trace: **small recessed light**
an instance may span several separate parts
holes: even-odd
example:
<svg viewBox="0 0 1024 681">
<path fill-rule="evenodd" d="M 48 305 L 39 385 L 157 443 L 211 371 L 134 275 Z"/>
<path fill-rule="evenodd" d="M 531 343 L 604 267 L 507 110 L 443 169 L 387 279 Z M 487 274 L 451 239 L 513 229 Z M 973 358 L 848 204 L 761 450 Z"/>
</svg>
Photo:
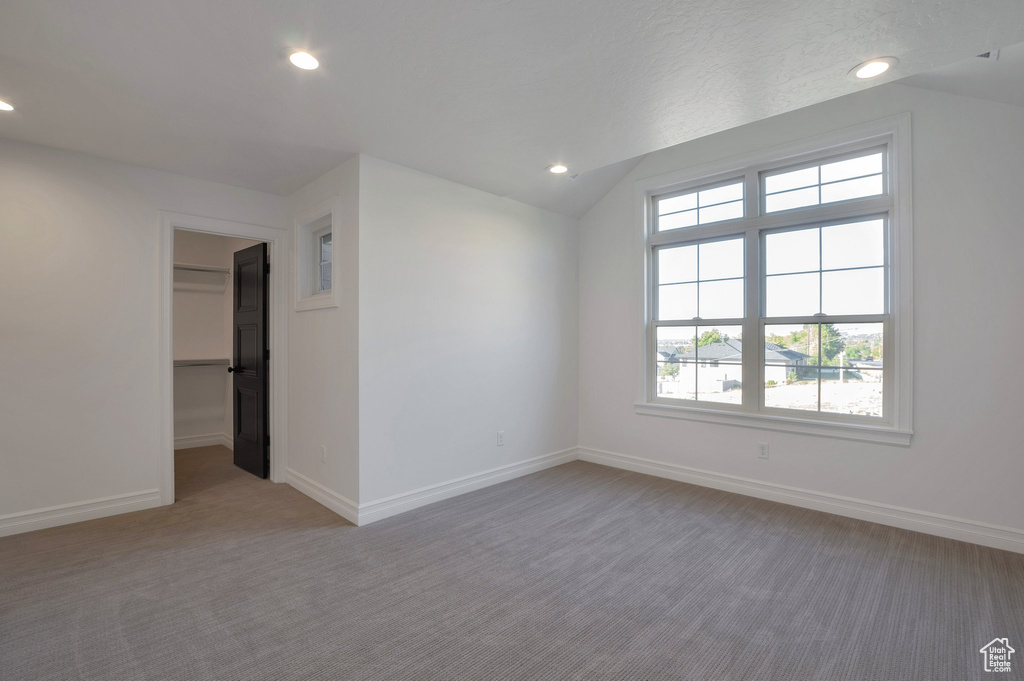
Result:
<svg viewBox="0 0 1024 681">
<path fill-rule="evenodd" d="M 898 64 L 898 59 L 891 57 L 883 57 L 870 60 L 856 66 L 849 73 L 853 78 L 861 80 L 875 78 L 885 73 Z"/>
<path fill-rule="evenodd" d="M 557 163 L 548 167 L 547 169 L 550 173 L 557 174 L 562 174 L 567 173 L 569 169 L 567 165 L 561 163 Z"/>
<path fill-rule="evenodd" d="M 318 68 L 319 64 L 318 60 L 309 53 L 304 51 L 295 51 L 289 57 L 290 62 L 297 67 L 306 70 L 314 70 Z"/>
<path fill-rule="evenodd" d="M 13 111 L 14 107 L 6 101 L 0 100 L 0 111 Z"/>
</svg>

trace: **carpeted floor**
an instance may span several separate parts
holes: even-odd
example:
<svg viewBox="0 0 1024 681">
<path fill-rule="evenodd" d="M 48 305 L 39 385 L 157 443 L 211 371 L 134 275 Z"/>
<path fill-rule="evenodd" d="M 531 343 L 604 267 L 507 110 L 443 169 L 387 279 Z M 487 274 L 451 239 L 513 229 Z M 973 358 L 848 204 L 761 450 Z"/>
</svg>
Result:
<svg viewBox="0 0 1024 681">
<path fill-rule="evenodd" d="M 1020 656 L 1007 678 L 1024 676 L 1024 556 L 578 462 L 504 483 L 357 529 L 289 487 L 261 481 L 232 467 L 228 450 L 213 446 L 177 455 L 178 503 L 167 507 L 0 539 L 0 679 L 7 680 L 374 680 L 403 681 L 568 679 L 650 681 L 669 679 L 937 681 L 983 679 L 981 645 L 1007 635 Z"/>
</svg>

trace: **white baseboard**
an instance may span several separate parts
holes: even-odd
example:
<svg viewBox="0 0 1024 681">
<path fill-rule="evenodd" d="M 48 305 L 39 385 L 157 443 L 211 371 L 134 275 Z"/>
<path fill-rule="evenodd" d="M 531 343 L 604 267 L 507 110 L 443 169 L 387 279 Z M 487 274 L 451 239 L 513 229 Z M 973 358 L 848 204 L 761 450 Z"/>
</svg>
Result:
<svg viewBox="0 0 1024 681">
<path fill-rule="evenodd" d="M 578 450 L 580 460 L 774 501 L 938 536 L 1024 554 L 1024 530 L 987 524 L 964 519 L 781 485 L 623 454 L 582 447 Z"/>
<path fill-rule="evenodd" d="M 358 526 L 358 508 L 356 503 L 337 493 L 325 487 L 319 483 L 292 469 L 287 467 L 287 481 L 291 486 Z"/>
<path fill-rule="evenodd" d="M 577 456 L 576 447 L 495 468 L 359 505 L 291 468 L 287 469 L 288 483 L 303 493 L 357 525 L 363 525 L 478 489 L 575 460 Z"/>
<path fill-rule="evenodd" d="M 224 433 L 212 433 L 192 436 L 176 437 L 174 440 L 174 450 L 221 445 L 233 451 L 233 441 L 231 437 Z"/>
<path fill-rule="evenodd" d="M 576 460 L 577 456 L 577 448 L 570 448 L 458 478 L 452 480 L 369 502 L 359 505 L 358 520 L 357 524 L 363 525 L 478 489 Z"/>
<path fill-rule="evenodd" d="M 357 525 L 363 525 L 478 489 L 578 459 L 585 461 L 755 497 L 995 548 L 1024 553 L 1024 530 L 1001 526 L 771 483 L 628 455 L 583 447 L 563 450 L 363 504 L 357 504 L 291 468 L 287 468 L 287 483 Z M 153 489 L 0 516 L 0 537 L 160 506 L 160 490 Z"/>
<path fill-rule="evenodd" d="M 161 505 L 159 489 L 152 489 L 85 501 L 66 504 L 0 516 L 0 537 L 124 513 L 157 507 Z"/>
</svg>

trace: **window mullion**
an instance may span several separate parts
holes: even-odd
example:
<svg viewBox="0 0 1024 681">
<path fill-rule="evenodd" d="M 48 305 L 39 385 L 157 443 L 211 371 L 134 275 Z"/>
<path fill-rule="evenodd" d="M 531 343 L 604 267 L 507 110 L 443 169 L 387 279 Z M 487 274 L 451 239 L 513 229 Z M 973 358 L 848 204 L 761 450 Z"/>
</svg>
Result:
<svg viewBox="0 0 1024 681">
<path fill-rule="evenodd" d="M 758 346 L 757 339 L 759 334 L 758 321 L 760 314 L 760 243 L 759 230 L 755 227 L 750 227 L 745 231 L 744 294 L 745 298 L 742 347 L 743 346 L 742 384 L 743 388 L 742 406 L 745 411 L 758 411 L 761 402 L 759 370 L 763 345 Z M 760 216 L 761 210 L 760 173 L 754 169 L 748 169 L 744 177 L 744 216 L 748 221 Z"/>
<path fill-rule="evenodd" d="M 745 236 L 745 313 L 743 325 L 743 354 L 742 377 L 743 392 L 742 403 L 744 411 L 757 411 L 761 402 L 760 367 L 763 343 L 758 344 L 760 307 L 760 239 L 758 229 L 747 229 Z"/>
</svg>

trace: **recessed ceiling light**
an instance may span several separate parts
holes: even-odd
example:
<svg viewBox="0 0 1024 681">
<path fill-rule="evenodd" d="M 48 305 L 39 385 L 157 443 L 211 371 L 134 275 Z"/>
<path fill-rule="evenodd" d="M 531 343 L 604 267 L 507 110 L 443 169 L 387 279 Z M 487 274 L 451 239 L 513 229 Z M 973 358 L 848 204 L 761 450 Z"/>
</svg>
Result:
<svg viewBox="0 0 1024 681">
<path fill-rule="evenodd" d="M 14 107 L 6 101 L 0 100 L 0 111 L 13 111 Z"/>
<path fill-rule="evenodd" d="M 304 51 L 295 51 L 289 57 L 290 62 L 297 67 L 306 70 L 314 70 L 318 68 L 319 64 L 318 60 L 309 53 Z"/>
<path fill-rule="evenodd" d="M 891 57 L 883 57 L 870 60 L 856 66 L 848 73 L 855 78 L 862 80 L 875 78 L 885 73 L 898 64 L 898 59 Z"/>
<path fill-rule="evenodd" d="M 569 170 L 567 165 L 561 163 L 557 163 L 548 167 L 547 169 L 550 173 L 557 174 L 564 174 Z"/>
</svg>

